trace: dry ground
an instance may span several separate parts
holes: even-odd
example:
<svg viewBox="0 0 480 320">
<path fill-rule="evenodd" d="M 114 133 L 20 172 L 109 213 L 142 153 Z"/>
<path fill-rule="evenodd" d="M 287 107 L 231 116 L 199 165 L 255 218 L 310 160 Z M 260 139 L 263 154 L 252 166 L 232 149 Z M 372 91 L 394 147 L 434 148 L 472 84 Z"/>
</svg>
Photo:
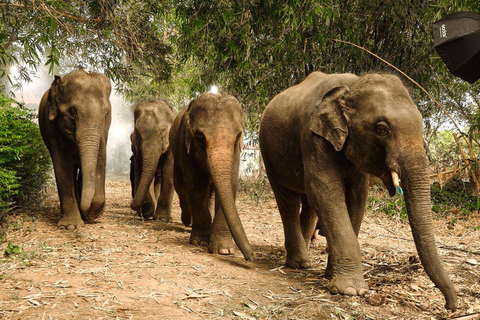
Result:
<svg viewBox="0 0 480 320">
<path fill-rule="evenodd" d="M 189 230 L 180 223 L 178 202 L 174 208 L 174 223 L 168 224 L 140 220 L 129 208 L 129 184 L 126 180 L 110 179 L 107 184 L 108 208 L 98 223 L 90 224 L 79 230 L 69 231 L 56 229 L 59 207 L 54 188 L 40 209 L 19 209 L 9 220 L 8 240 L 22 249 L 22 253 L 0 259 L 0 318 L 7 319 L 302 319 L 480 319 L 480 218 L 478 214 L 466 220 L 459 220 L 453 227 L 450 219 L 435 220 L 439 250 L 448 272 L 458 287 L 459 297 L 459 308 L 455 313 L 444 311 L 444 298 L 427 277 L 418 260 L 408 224 L 376 212 L 368 212 L 359 237 L 363 255 L 365 277 L 371 289 L 367 297 L 334 296 L 327 292 L 323 275 L 327 258 L 323 243 L 316 249 L 311 250 L 312 268 L 305 271 L 284 268 L 283 231 L 274 200 L 258 203 L 240 193 L 237 203 L 247 234 L 256 254 L 255 262 L 245 262 L 239 252 L 234 256 L 209 255 L 204 248 L 188 245 Z M 3 253 L 7 246 L 4 242 L 0 248 Z"/>
</svg>

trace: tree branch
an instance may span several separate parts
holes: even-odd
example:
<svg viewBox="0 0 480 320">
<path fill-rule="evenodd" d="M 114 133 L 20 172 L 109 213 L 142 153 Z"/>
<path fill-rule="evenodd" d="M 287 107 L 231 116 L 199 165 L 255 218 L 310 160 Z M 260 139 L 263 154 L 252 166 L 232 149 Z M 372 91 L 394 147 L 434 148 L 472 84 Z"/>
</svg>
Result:
<svg viewBox="0 0 480 320">
<path fill-rule="evenodd" d="M 87 19 L 76 17 L 72 15 L 65 13 L 63 13 L 59 11 L 54 8 L 51 8 L 51 12 L 52 11 L 58 15 L 69 18 L 76 21 L 82 22 L 86 23 L 84 22 L 92 21 L 99 22 L 102 20 L 98 19 Z M 8 7 L 10 6 L 20 8 L 26 9 L 26 5 L 22 4 L 0 4 L 0 7 Z"/>
</svg>

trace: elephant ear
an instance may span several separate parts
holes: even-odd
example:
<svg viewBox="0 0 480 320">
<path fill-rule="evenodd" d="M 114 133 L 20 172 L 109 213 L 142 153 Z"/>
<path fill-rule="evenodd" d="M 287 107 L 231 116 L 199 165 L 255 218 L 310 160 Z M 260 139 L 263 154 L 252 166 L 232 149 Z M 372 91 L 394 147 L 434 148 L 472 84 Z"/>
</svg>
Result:
<svg viewBox="0 0 480 320">
<path fill-rule="evenodd" d="M 189 114 L 191 110 L 193 105 L 196 100 L 192 100 L 189 104 L 185 113 L 185 143 L 187 151 L 187 153 L 190 153 L 191 142 L 192 138 L 192 129 L 191 127 Z"/>
<path fill-rule="evenodd" d="M 190 153 L 190 149 L 192 137 L 192 135 L 190 121 L 188 114 L 189 113 L 186 113 L 185 122 L 185 143 L 188 155 Z"/>
<path fill-rule="evenodd" d="M 61 89 L 62 81 L 60 76 L 56 75 L 54 80 L 50 88 L 49 95 L 48 100 L 49 98 L 48 116 L 50 121 L 54 120 L 59 112 L 60 97 L 61 93 Z"/>
<path fill-rule="evenodd" d="M 345 94 L 349 92 L 348 86 L 341 86 L 332 89 L 325 94 L 322 100 L 316 108 L 313 117 L 310 129 L 313 132 L 329 141 L 334 147 L 336 151 L 341 151 L 348 135 L 348 126 L 347 119 L 344 113 L 344 103 L 343 98 Z"/>
</svg>

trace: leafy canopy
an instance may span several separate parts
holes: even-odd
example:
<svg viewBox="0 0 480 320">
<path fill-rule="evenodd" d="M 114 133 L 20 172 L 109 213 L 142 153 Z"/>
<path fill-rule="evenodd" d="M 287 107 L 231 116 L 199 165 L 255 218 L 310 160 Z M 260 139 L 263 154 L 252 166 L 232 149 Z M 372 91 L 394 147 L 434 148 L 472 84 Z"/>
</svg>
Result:
<svg viewBox="0 0 480 320">
<path fill-rule="evenodd" d="M 480 2 L 475 0 L 381 1 L 358 0 L 348 1 L 314 0 L 285 0 L 281 1 L 243 0 L 200 1 L 196 0 L 138 0 L 70 0 L 7 0 L 0 4 L 0 68 L 5 74 L 10 64 L 20 64 L 20 78 L 29 79 L 29 69 L 34 70 L 45 63 L 53 73 L 59 65 L 63 75 L 71 69 L 82 68 L 100 70 L 116 82 L 117 88 L 133 100 L 149 97 L 165 97 L 179 106 L 215 83 L 224 92 L 233 93 L 243 102 L 247 115 L 247 131 L 255 135 L 260 115 L 270 99 L 284 89 L 299 82 L 315 69 L 328 73 L 350 72 L 360 74 L 371 71 L 393 71 L 374 57 L 350 45 L 335 41 L 337 39 L 357 44 L 377 54 L 405 72 L 440 100 L 455 117 L 471 125 L 479 118 L 472 111 L 472 105 L 478 108 L 480 85 L 470 86 L 450 74 L 434 50 L 431 27 L 432 23 L 447 13 L 463 10 L 480 12 Z M 425 118 L 427 128 L 434 132 L 445 122 L 445 115 L 419 90 L 412 85 L 412 93 Z"/>
</svg>

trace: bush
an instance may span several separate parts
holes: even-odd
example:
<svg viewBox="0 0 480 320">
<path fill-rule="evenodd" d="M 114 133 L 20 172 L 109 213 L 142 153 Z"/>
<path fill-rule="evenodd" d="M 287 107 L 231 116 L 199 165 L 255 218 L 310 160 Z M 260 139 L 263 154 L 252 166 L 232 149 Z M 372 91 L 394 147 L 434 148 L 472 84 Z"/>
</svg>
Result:
<svg viewBox="0 0 480 320">
<path fill-rule="evenodd" d="M 469 214 L 479 210 L 480 203 L 477 196 L 472 195 L 472 188 L 469 184 L 457 179 L 450 179 L 441 190 L 438 183 L 434 183 L 431 187 L 431 194 L 434 213 L 443 214 L 449 212 L 458 212 L 467 217 Z"/>
<path fill-rule="evenodd" d="M 33 122 L 35 115 L 21 104 L 0 94 L 0 213 L 0 217 L 3 216 L 3 212 L 14 204 L 21 204 L 36 199 L 43 186 L 47 182 L 51 168 L 51 163 L 48 151 L 42 140 L 38 126 Z"/>
<path fill-rule="evenodd" d="M 262 203 L 274 198 L 273 192 L 270 186 L 268 179 L 266 175 L 262 175 L 258 177 L 243 177 L 239 180 L 238 191 L 244 193 L 253 200 L 256 201 L 262 202 Z"/>
<path fill-rule="evenodd" d="M 394 217 L 398 216 L 402 219 L 407 219 L 407 214 L 405 202 L 403 196 L 397 196 L 391 197 L 382 185 L 375 185 L 370 188 L 370 191 L 367 200 L 367 211 L 378 211 L 386 214 L 389 216 Z"/>
<path fill-rule="evenodd" d="M 480 209 L 480 200 L 477 196 L 471 195 L 472 188 L 468 184 L 456 179 L 452 179 L 441 189 L 437 182 L 431 185 L 431 191 L 432 211 L 439 215 L 456 214 L 462 216 L 466 216 Z M 367 203 L 367 210 L 372 211 L 377 211 L 382 212 L 390 216 L 397 216 L 403 219 L 407 219 L 407 215 L 406 206 L 403 197 L 398 196 L 390 197 L 388 193 L 382 186 L 376 185 L 371 187 Z"/>
</svg>

